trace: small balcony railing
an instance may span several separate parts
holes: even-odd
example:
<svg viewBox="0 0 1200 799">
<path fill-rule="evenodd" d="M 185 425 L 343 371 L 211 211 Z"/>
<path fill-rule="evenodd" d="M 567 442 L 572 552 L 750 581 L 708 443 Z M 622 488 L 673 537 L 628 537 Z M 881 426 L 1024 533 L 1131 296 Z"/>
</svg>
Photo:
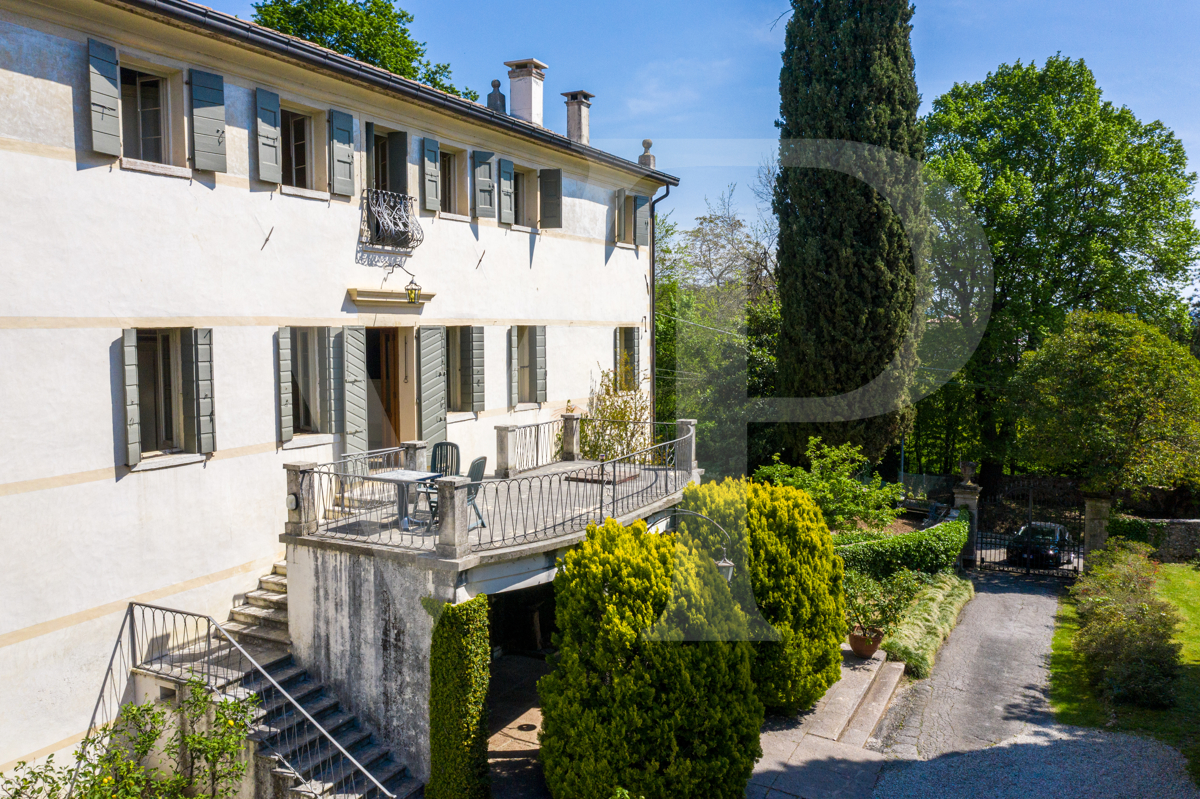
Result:
<svg viewBox="0 0 1200 799">
<path fill-rule="evenodd" d="M 423 233 L 415 208 L 415 197 L 382 190 L 368 189 L 363 192 L 366 206 L 364 241 L 367 245 L 409 250 L 414 249 L 423 242 Z"/>
</svg>

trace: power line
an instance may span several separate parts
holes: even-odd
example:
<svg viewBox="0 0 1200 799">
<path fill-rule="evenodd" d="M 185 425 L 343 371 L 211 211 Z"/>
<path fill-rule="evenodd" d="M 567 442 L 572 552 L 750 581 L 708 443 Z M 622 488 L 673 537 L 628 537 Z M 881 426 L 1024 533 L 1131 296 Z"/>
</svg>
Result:
<svg viewBox="0 0 1200 799">
<path fill-rule="evenodd" d="M 655 314 L 680 322 L 716 332 L 743 338 L 746 338 L 745 334 L 707 326 L 692 322 L 688 320 L 662 313 Z"/>
</svg>

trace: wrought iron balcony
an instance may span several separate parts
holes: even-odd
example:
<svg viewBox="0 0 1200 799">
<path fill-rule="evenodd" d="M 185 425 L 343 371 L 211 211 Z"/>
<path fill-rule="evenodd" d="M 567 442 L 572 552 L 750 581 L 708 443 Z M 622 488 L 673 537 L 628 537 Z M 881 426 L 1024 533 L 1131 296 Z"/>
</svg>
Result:
<svg viewBox="0 0 1200 799">
<path fill-rule="evenodd" d="M 368 189 L 364 191 L 366 210 L 363 240 L 368 245 L 410 250 L 419 246 L 423 241 L 423 233 L 415 208 L 415 197 L 382 190 Z"/>
</svg>

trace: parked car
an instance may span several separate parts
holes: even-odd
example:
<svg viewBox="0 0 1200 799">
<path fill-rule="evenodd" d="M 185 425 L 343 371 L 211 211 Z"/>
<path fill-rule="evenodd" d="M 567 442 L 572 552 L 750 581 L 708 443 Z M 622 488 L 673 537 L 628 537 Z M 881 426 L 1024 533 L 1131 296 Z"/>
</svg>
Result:
<svg viewBox="0 0 1200 799">
<path fill-rule="evenodd" d="M 1056 568 L 1073 561 L 1074 554 L 1069 550 L 1070 534 L 1063 525 L 1041 522 L 1035 522 L 1022 527 L 1007 546 L 1007 558 L 1009 563 L 1034 568 Z"/>
</svg>

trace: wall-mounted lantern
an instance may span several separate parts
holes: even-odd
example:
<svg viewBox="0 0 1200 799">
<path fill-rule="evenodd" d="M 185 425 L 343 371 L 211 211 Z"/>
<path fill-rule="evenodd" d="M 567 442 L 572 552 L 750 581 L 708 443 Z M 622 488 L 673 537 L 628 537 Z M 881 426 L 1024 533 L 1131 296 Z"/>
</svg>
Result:
<svg viewBox="0 0 1200 799">
<path fill-rule="evenodd" d="M 420 302 L 421 286 L 416 283 L 414 276 L 406 286 L 405 289 L 407 293 L 407 299 L 410 304 L 416 304 Z"/>
</svg>

